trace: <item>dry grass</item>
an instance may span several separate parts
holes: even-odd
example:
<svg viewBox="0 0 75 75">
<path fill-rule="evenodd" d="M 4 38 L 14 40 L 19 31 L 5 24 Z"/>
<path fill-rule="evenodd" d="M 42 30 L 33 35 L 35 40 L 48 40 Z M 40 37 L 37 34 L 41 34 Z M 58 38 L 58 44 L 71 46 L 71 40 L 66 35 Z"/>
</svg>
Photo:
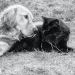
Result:
<svg viewBox="0 0 75 75">
<path fill-rule="evenodd" d="M 75 1 L 73 0 L 0 0 L 0 9 L 2 10 L 8 6 L 10 5 L 17 4 L 21 4 L 25 6 L 31 10 L 34 15 L 35 19 L 34 17 L 34 21 L 41 20 L 43 20 L 41 18 L 42 14 L 43 16 L 54 17 L 59 18 L 65 21 L 71 21 L 74 17 L 75 19 Z"/>
<path fill-rule="evenodd" d="M 73 56 L 73 52 L 71 55 L 71 53 L 67 55 L 60 54 L 54 53 L 56 52 L 48 53 L 36 51 L 35 52 L 27 53 L 18 53 L 13 55 L 5 56 L 0 58 L 0 66 L 1 70 L 0 71 L 0 75 L 74 75 L 75 73 L 75 53 Z"/>
<path fill-rule="evenodd" d="M 66 55 L 62 54 L 58 54 L 54 52 L 50 53 L 41 52 L 37 51 L 38 52 L 24 53 L 20 53 L 4 56 L 3 55 L 0 59 L 0 66 L 1 70 L 0 71 L 0 75 L 75 75 L 75 55 L 74 53 L 70 53 Z M 74 45 L 75 37 L 75 24 L 74 20 L 75 16 L 75 0 L 0 0 L 0 9 L 1 11 L 8 6 L 14 4 L 22 4 L 28 8 L 29 8 L 32 13 L 33 13 L 34 17 L 34 21 L 42 21 L 41 15 L 42 16 L 43 16 L 59 18 L 64 21 L 67 25 L 68 26 L 70 27 L 71 31 L 70 39 L 68 43 L 68 45 L 74 47 L 75 49 L 75 43 Z"/>
</svg>

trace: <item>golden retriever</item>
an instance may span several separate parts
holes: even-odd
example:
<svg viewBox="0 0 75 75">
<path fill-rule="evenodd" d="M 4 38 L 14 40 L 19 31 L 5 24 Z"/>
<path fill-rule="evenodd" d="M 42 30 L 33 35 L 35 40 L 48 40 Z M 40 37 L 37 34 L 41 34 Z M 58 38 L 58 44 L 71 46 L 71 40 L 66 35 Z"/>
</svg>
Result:
<svg viewBox="0 0 75 75">
<path fill-rule="evenodd" d="M 38 30 L 37 29 L 32 20 L 33 20 L 33 16 L 29 9 L 28 9 L 22 5 L 16 4 L 11 6 L 10 6 L 3 10 L 0 14 L 0 56 L 4 54 L 4 53 L 8 51 L 13 44 L 14 43 L 17 41 L 21 40 L 20 39 L 21 34 L 25 37 L 23 38 L 27 37 L 31 37 L 35 35 L 34 32 L 34 31 Z"/>
</svg>

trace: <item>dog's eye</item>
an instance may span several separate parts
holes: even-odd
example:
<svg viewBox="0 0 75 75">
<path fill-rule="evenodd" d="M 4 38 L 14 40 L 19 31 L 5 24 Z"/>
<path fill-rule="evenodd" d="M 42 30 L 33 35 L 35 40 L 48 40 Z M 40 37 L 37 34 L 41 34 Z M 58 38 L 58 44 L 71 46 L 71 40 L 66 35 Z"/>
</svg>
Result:
<svg viewBox="0 0 75 75">
<path fill-rule="evenodd" d="M 28 19 L 28 15 L 24 15 L 25 18 Z"/>
</svg>

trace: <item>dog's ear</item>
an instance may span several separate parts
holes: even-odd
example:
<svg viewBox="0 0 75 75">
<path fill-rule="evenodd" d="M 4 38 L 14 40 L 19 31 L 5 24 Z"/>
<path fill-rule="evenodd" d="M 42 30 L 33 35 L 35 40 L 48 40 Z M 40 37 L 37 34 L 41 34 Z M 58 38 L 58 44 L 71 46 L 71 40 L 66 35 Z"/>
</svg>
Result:
<svg viewBox="0 0 75 75">
<path fill-rule="evenodd" d="M 9 27 L 13 27 L 15 25 L 16 13 L 17 9 L 12 9 L 9 11 L 4 11 L 1 18 L 1 21 L 3 25 L 7 25 Z"/>
<path fill-rule="evenodd" d="M 16 12 L 17 14 L 16 10 L 17 11 L 14 7 L 14 9 L 8 9 L 10 10 L 6 9 L 2 12 L 1 11 L 0 20 L 0 25 L 1 23 L 0 28 L 0 34 L 1 34 L 5 35 L 6 33 L 6 35 L 14 38 L 17 34 L 18 35 L 19 32 L 17 31 L 15 27 L 12 27 L 16 25 Z"/>
</svg>

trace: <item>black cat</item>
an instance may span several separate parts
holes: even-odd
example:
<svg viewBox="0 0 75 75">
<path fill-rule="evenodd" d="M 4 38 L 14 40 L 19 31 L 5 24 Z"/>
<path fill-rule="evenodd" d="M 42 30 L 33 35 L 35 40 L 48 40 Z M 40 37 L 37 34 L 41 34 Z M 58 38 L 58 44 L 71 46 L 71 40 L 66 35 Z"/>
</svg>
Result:
<svg viewBox="0 0 75 75">
<path fill-rule="evenodd" d="M 51 18 L 43 17 L 43 21 L 44 23 L 42 27 L 42 49 L 46 51 L 49 51 L 54 50 L 60 52 L 68 52 L 73 50 L 73 49 L 68 47 L 67 44 L 68 39 L 69 41 L 70 29 L 70 28 L 64 24 L 61 20 L 53 18 Z"/>
</svg>

